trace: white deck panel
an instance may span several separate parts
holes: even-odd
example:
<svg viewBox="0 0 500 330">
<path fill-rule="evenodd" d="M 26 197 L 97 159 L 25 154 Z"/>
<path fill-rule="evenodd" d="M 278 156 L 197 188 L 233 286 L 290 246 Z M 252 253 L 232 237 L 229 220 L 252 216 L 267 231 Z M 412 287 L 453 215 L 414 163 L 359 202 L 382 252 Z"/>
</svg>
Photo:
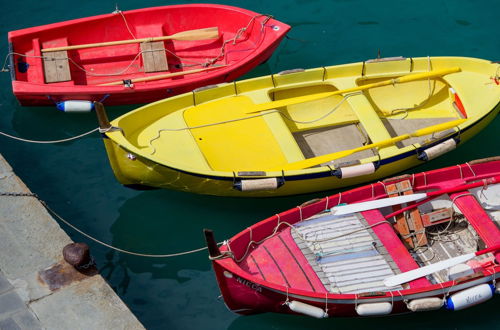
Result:
<svg viewBox="0 0 500 330">
<path fill-rule="evenodd" d="M 394 263 L 387 252 L 378 239 L 367 225 L 364 219 L 355 214 L 342 217 L 334 216 L 329 213 L 325 213 L 297 224 L 292 234 L 297 244 L 318 274 L 329 291 L 336 293 L 357 293 L 375 291 L 388 291 L 383 283 L 384 279 L 395 274 Z"/>
</svg>

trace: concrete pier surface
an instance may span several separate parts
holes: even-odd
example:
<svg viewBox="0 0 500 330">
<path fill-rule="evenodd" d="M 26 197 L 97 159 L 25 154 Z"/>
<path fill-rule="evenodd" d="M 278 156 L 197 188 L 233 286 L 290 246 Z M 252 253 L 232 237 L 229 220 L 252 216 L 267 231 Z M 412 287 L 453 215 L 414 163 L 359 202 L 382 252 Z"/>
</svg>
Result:
<svg viewBox="0 0 500 330">
<path fill-rule="evenodd" d="M 28 188 L 15 174 L 4 158 L 0 155 L 0 330 L 33 329 L 145 329 L 142 325 L 101 276 L 91 269 L 83 274 L 65 262 L 62 256 L 62 248 L 72 241 L 35 197 L 18 195 L 13 196 L 6 193 L 31 194 Z"/>
</svg>

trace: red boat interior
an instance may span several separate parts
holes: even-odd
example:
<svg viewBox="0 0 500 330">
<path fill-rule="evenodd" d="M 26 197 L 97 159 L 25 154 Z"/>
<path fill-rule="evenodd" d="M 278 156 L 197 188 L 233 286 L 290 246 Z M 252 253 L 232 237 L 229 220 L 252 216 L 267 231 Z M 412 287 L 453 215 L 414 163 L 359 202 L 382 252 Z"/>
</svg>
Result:
<svg viewBox="0 0 500 330">
<path fill-rule="evenodd" d="M 183 6 L 170 6 L 160 10 L 149 9 L 98 16 L 92 19 L 82 19 L 68 27 L 68 23 L 57 23 L 48 28 L 33 28 L 11 32 L 9 39 L 16 54 L 14 61 L 16 65 L 16 80 L 42 84 L 47 83 L 65 86 L 82 85 L 95 85 L 148 76 L 196 69 L 212 65 L 231 65 L 249 56 L 263 39 L 264 30 L 262 24 L 266 17 L 251 15 L 246 11 L 229 10 L 222 7 L 200 5 L 187 11 Z M 169 40 L 143 43 L 137 43 L 48 52 L 43 53 L 41 49 L 68 46 L 154 37 L 169 36 L 180 32 L 213 27 L 218 27 L 219 34 L 217 38 L 204 40 Z M 182 75 L 171 79 L 182 79 Z M 150 81 L 141 84 L 156 82 Z"/>
<path fill-rule="evenodd" d="M 483 180 L 500 174 L 500 162 L 496 162 L 495 166 L 479 164 L 472 166 L 468 164 L 446 171 L 436 171 L 392 182 L 374 184 L 351 191 L 308 206 L 297 208 L 261 222 L 236 237 L 231 243 L 231 249 L 242 270 L 254 277 L 277 285 L 317 293 L 329 292 L 342 294 L 391 291 L 423 288 L 453 280 L 457 282 L 480 276 L 494 266 L 495 256 L 490 253 L 479 256 L 458 268 L 446 269 L 395 287 L 387 287 L 382 283 L 385 278 L 433 263 L 480 250 L 500 244 L 500 184 Z M 407 194 L 451 188 L 455 191 L 428 200 L 394 216 L 390 215 L 402 209 L 401 205 L 369 210 L 343 216 L 335 216 L 327 209 L 340 203 L 352 203 L 366 200 L 391 197 L 401 194 Z M 471 183 L 478 187 L 460 189 L 466 184 Z M 275 227 L 279 226 L 278 234 L 272 235 Z"/>
</svg>

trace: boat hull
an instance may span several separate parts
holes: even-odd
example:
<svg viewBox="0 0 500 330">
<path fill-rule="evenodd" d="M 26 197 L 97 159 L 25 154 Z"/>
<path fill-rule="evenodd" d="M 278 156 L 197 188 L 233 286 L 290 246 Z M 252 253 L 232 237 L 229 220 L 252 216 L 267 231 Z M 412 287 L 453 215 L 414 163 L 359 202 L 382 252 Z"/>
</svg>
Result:
<svg viewBox="0 0 500 330">
<path fill-rule="evenodd" d="M 484 193 L 481 189 L 489 189 L 488 182 L 497 186 L 500 173 L 500 157 L 492 157 L 446 168 L 388 179 L 384 181 L 350 190 L 318 200 L 311 201 L 263 220 L 249 227 L 226 241 L 220 248 L 219 255 L 211 255 L 212 264 L 221 293 L 228 308 L 235 313 L 246 315 L 267 312 L 312 315 L 291 310 L 290 303 L 295 300 L 319 311 L 325 311 L 323 317 L 348 317 L 367 316 L 359 306 L 371 308 L 374 316 L 389 315 L 446 308 L 451 309 L 444 300 L 450 297 L 456 301 L 468 291 L 473 293 L 460 308 L 470 307 L 492 297 L 491 291 L 500 275 L 500 265 L 493 260 L 500 258 L 499 252 L 475 265 L 474 272 L 437 283 L 428 281 L 416 282 L 425 279 L 418 279 L 398 289 L 355 293 L 336 293 L 318 289 L 316 285 L 311 284 L 314 280 L 307 268 L 310 261 L 305 261 L 283 234 L 289 227 L 301 228 L 302 218 L 315 227 L 320 223 L 308 218 L 320 214 L 328 214 L 327 210 L 338 204 L 381 198 L 387 195 L 386 186 L 408 180 L 416 190 L 427 189 L 435 190 L 455 188 L 457 196 L 464 197 L 474 194 L 479 195 Z M 483 241 L 490 247 L 498 246 L 498 223 L 500 216 L 492 207 L 491 214 L 479 221 L 470 219 L 471 212 L 467 217 Z M 303 276 L 287 266 L 294 263 L 302 264 L 301 270 L 309 280 L 308 284 L 301 286 L 297 280 Z M 482 199 L 481 203 L 488 200 L 488 205 L 496 205 L 500 190 L 497 188 Z M 391 225 L 376 232 L 378 238 L 393 231 Z M 279 251 L 273 251 L 281 244 L 285 245 L 293 258 Z M 266 258 L 280 270 L 275 277 L 265 260 Z M 398 253 L 392 249 L 400 243 L 384 245 L 390 254 Z M 463 186 L 469 182 L 479 189 L 473 193 Z M 339 267 L 346 271 L 348 266 L 347 259 L 340 259 Z M 489 296 L 481 298 L 482 292 L 485 288 Z M 488 232 L 478 226 L 492 226 Z M 472 207 L 472 203 L 464 202 L 461 206 Z M 390 307 L 384 310 L 379 309 L 380 304 Z M 266 254 L 258 253 L 259 249 Z M 481 212 L 473 211 L 473 215 Z M 273 242 L 282 241 L 277 245 Z M 496 293 L 499 287 L 497 283 Z"/>
<path fill-rule="evenodd" d="M 124 17 L 129 17 L 131 29 L 138 33 L 137 37 L 162 35 L 162 31 L 169 30 L 175 32 L 215 26 L 215 20 L 202 18 L 224 15 L 227 20 L 224 25 L 218 26 L 221 37 L 217 42 L 221 44 L 240 28 L 245 27 L 252 19 L 256 21 L 251 27 L 241 47 L 236 44 L 226 52 L 232 56 L 229 60 L 223 57 L 215 62 L 216 65 L 226 65 L 219 69 L 159 80 L 135 83 L 130 88 L 122 84 L 115 86 L 97 86 L 103 82 L 149 77 L 158 74 L 179 72 L 177 60 L 168 56 L 169 71 L 161 72 L 114 75 L 105 79 L 90 74 L 85 76 L 80 67 L 88 72 L 100 69 L 106 72 L 114 72 L 123 69 L 125 54 L 118 58 L 115 67 L 111 59 L 107 64 L 98 62 L 107 56 L 113 58 L 116 46 L 93 48 L 94 55 L 87 49 L 69 51 L 71 76 L 72 80 L 45 84 L 42 60 L 36 57 L 46 53 L 40 53 L 40 47 L 65 40 L 69 43 L 83 44 L 109 41 L 101 39 L 100 34 L 116 38 L 129 39 L 130 35 L 126 34 L 120 37 L 114 37 L 116 30 L 123 34 L 123 23 L 117 14 L 102 15 L 9 32 L 9 43 L 12 53 L 25 53 L 26 57 L 16 55 L 11 57 L 12 91 L 22 106 L 51 105 L 59 101 L 72 100 L 104 101 L 108 105 L 147 103 L 187 92 L 200 87 L 234 80 L 269 59 L 291 27 L 276 20 L 244 9 L 229 6 L 201 4 L 197 5 L 176 5 L 135 10 L 123 12 Z M 157 22 L 161 17 L 169 15 L 176 17 L 178 12 L 186 13 L 184 19 L 179 21 L 179 26 L 166 25 Z M 95 37 L 86 29 L 95 25 L 106 27 L 115 32 L 111 33 L 96 33 Z M 193 52 L 193 58 L 211 58 L 219 49 L 215 46 L 210 49 L 210 54 L 199 51 Z M 145 31 L 144 21 L 146 17 L 152 21 L 151 32 Z M 129 55 L 137 51 L 137 45 L 124 45 L 130 48 Z M 19 61 L 29 63 L 26 71 L 18 66 Z M 132 56 L 130 60 L 132 64 L 136 60 L 141 66 L 143 61 Z M 195 66 L 182 69 L 186 71 L 199 68 Z M 80 36 L 78 31 L 85 32 L 89 36 Z M 78 41 L 71 42 L 72 38 Z"/>
<path fill-rule="evenodd" d="M 224 262 L 215 262 L 213 267 L 224 302 L 230 311 L 242 315 L 250 315 L 271 312 L 275 313 L 305 315 L 293 311 L 287 306 L 286 302 L 298 301 L 328 312 L 328 317 L 361 317 L 355 308 L 362 304 L 388 303 L 392 305 L 390 313 L 384 315 L 391 315 L 404 314 L 414 312 L 408 308 L 408 302 L 413 300 L 434 298 L 443 299 L 443 289 L 438 286 L 428 291 L 391 297 L 356 297 L 352 295 L 345 297 L 330 294 L 323 297 L 311 297 L 305 293 L 301 295 L 267 287 L 253 281 L 247 276 L 241 276 L 233 273 L 233 267 L 224 267 Z M 447 295 L 449 295 L 493 281 L 500 278 L 499 274 L 461 284 L 447 288 Z"/>
</svg>

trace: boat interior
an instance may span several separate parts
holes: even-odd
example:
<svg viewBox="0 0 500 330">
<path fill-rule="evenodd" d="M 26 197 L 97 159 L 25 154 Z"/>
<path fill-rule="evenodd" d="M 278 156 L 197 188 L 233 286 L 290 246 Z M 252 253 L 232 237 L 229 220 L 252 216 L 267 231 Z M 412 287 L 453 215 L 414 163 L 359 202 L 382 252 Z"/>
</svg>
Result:
<svg viewBox="0 0 500 330">
<path fill-rule="evenodd" d="M 482 268 L 492 266 L 494 258 L 491 253 L 479 256 L 465 263 L 395 287 L 385 287 L 383 280 L 393 275 L 433 263 L 480 250 L 485 248 L 485 242 L 498 244 L 500 235 L 500 184 L 447 195 L 443 195 L 387 221 L 384 217 L 401 207 L 395 206 L 359 212 L 342 216 L 333 215 L 329 210 L 293 224 L 266 239 L 261 243 L 252 245 L 246 257 L 242 258 L 239 266 L 245 271 L 260 279 L 287 287 L 320 293 L 359 294 L 370 292 L 383 292 L 426 287 L 430 285 L 455 280 L 458 284 L 462 279 L 480 274 Z M 397 189 L 403 188 L 403 192 L 386 187 L 394 194 L 403 193 L 410 185 L 403 180 Z"/>
<path fill-rule="evenodd" d="M 197 11 L 185 11 L 181 8 L 171 8 L 147 12 L 121 12 L 90 22 L 86 20 L 72 24 L 70 31 L 66 25 L 44 30 L 37 30 L 30 34 L 21 34 L 12 36 L 13 51 L 17 53 L 15 60 L 17 64 L 16 80 L 40 84 L 44 83 L 63 86 L 84 85 L 96 85 L 166 73 L 185 71 L 216 63 L 228 65 L 249 56 L 261 40 L 260 24 L 247 14 L 236 12 L 230 13 L 235 19 L 221 20 L 217 18 L 223 15 L 229 15 L 223 9 L 213 7 L 204 9 L 205 15 Z M 196 40 L 168 40 L 75 49 L 43 52 L 44 49 L 115 41 L 168 36 L 181 32 L 218 26 L 218 36 Z M 248 25 L 248 32 L 238 35 L 238 42 L 224 46 L 225 42 L 237 37 L 238 30 Z M 204 15 L 203 26 L 199 25 L 198 15 Z M 180 21 L 177 17 L 185 18 Z M 154 81 L 140 84 L 154 83 Z"/>
<path fill-rule="evenodd" d="M 363 147 L 436 125 L 452 122 L 465 117 L 457 106 L 456 97 L 450 89 L 451 84 L 441 77 L 419 80 L 326 97 L 258 112 L 252 112 L 256 105 L 273 101 L 284 101 L 303 96 L 327 92 L 333 92 L 399 77 L 405 74 L 379 73 L 376 78 L 353 76 L 336 77 L 332 68 L 332 78 L 321 81 L 313 80 L 329 74 L 327 69 L 317 69 L 301 78 L 311 80 L 275 87 L 274 77 L 233 85 L 241 92 L 231 95 L 232 85 L 213 91 L 219 99 L 212 101 L 197 102 L 195 106 L 185 104 L 193 98 L 169 103 L 168 111 L 161 103 L 153 106 L 161 115 L 152 118 L 148 126 L 139 131 L 127 133 L 128 139 L 146 154 L 152 155 L 161 163 L 174 161 L 200 171 L 263 171 L 280 170 L 284 165 L 327 154 Z M 412 150 L 417 146 L 457 131 L 453 126 L 426 135 L 410 137 L 395 144 L 380 149 L 371 148 L 333 159 L 317 165 L 336 165 L 340 163 L 372 161 L 399 153 L 405 148 Z M 171 144 L 174 140 L 194 152 L 187 154 Z M 248 88 L 245 84 L 256 84 L 260 89 L 246 92 Z M 476 116 L 479 110 L 468 110 L 467 116 Z M 118 123 L 126 132 L 128 123 Z M 294 79 L 301 81 L 300 74 Z"/>
</svg>

